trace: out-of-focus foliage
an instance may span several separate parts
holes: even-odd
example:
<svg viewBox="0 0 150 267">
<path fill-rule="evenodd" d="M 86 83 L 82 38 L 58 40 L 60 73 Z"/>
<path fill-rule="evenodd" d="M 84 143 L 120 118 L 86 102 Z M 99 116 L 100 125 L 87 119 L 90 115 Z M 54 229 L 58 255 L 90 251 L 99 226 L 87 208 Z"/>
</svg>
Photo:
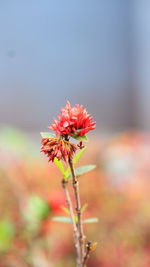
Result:
<svg viewBox="0 0 150 267">
<path fill-rule="evenodd" d="M 27 207 L 27 209 L 26 209 L 24 214 L 28 221 L 32 217 L 37 220 L 41 220 L 46 218 L 50 213 L 50 208 L 44 199 L 41 198 L 35 195 L 31 196 L 28 200 Z"/>
<path fill-rule="evenodd" d="M 150 137 L 142 133 L 131 133 L 127 132 L 122 134 L 110 137 L 106 140 L 99 138 L 90 141 L 86 150 L 81 159 L 80 166 L 77 162 L 77 168 L 90 163 L 98 165 L 98 167 L 78 178 L 80 181 L 80 189 L 82 198 L 83 214 L 83 220 L 90 218 L 99 217 L 99 223 L 84 224 L 85 233 L 92 245 L 92 251 L 88 266 L 113 267 L 150 267 Z M 37 148 L 26 137 L 17 131 L 7 128 L 0 133 L 1 138 L 0 141 L 0 266 L 17 267 L 35 266 L 50 267 L 48 266 L 65 267 L 75 266 L 75 255 L 72 234 L 72 228 L 71 224 L 67 224 L 52 220 L 53 217 L 58 218 L 69 218 L 69 214 L 66 214 L 67 207 L 61 184 L 62 177 L 58 168 L 53 164 L 48 164 L 46 159 L 43 156 L 39 157 L 39 145 L 37 141 Z"/>
<path fill-rule="evenodd" d="M 12 222 L 8 220 L 4 220 L 0 221 L 0 251 L 3 252 L 9 250 L 11 248 L 11 244 L 14 236 L 15 231 L 14 226 Z"/>
</svg>

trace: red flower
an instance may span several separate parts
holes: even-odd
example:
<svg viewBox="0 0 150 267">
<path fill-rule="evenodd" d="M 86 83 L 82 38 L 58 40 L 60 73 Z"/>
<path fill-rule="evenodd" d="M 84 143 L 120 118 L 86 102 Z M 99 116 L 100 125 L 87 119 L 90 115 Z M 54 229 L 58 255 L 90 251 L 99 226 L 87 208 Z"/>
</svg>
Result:
<svg viewBox="0 0 150 267">
<path fill-rule="evenodd" d="M 48 139 L 50 138 L 44 138 L 43 137 L 42 142 L 41 152 L 43 152 L 49 157 L 49 161 L 51 161 L 53 162 L 55 157 L 59 160 L 64 159 L 65 163 L 66 161 L 67 163 L 69 155 L 72 159 L 74 153 L 77 149 L 77 146 L 71 143 L 70 142 L 63 139 L 58 139 L 54 138 Z"/>
<path fill-rule="evenodd" d="M 91 116 L 87 113 L 86 109 L 83 109 L 83 106 L 75 105 L 72 109 L 68 100 L 66 106 L 66 107 L 61 109 L 61 115 L 58 114 L 58 119 L 60 120 L 54 119 L 53 120 L 53 124 L 49 127 L 47 128 L 51 129 L 56 132 L 56 137 L 58 137 L 61 135 L 71 135 L 81 136 L 85 135 L 88 131 L 95 129 L 96 125 L 95 127 L 96 122 L 92 122 L 93 117 L 89 117 Z"/>
</svg>

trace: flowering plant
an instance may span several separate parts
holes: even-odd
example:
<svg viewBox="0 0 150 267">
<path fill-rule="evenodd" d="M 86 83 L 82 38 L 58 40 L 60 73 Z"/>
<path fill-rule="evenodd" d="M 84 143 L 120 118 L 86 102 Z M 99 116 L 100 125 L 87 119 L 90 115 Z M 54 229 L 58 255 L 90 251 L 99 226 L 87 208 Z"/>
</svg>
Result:
<svg viewBox="0 0 150 267">
<path fill-rule="evenodd" d="M 86 220 L 82 220 L 82 214 L 86 208 L 88 204 L 81 205 L 79 191 L 79 184 L 78 177 L 87 172 L 90 171 L 96 167 L 95 165 L 89 165 L 83 166 L 75 170 L 74 166 L 86 148 L 83 143 L 88 140 L 85 134 L 91 130 L 95 129 L 96 122 L 92 122 L 93 119 L 82 106 L 76 105 L 72 108 L 68 100 L 66 105 L 67 106 L 61 109 L 61 114 L 62 115 L 58 114 L 58 120 L 54 119 L 52 125 L 47 127 L 49 129 L 54 131 L 56 133 L 46 132 L 41 132 L 42 139 L 42 143 L 41 152 L 47 155 L 49 161 L 55 162 L 55 163 L 59 168 L 63 176 L 62 182 L 62 186 L 64 190 L 65 195 L 68 208 L 62 207 L 69 217 L 61 216 L 53 217 L 53 220 L 61 222 L 72 223 L 73 228 L 74 240 L 77 256 L 77 267 L 85 267 L 91 251 L 96 248 L 96 242 L 90 242 L 85 236 L 83 230 L 83 223 L 90 223 L 99 221 L 97 218 L 90 218 Z M 71 179 L 75 198 L 76 214 L 74 214 L 73 207 L 73 203 L 70 197 L 67 185 Z M 80 142 L 77 145 L 71 142 L 70 139 L 71 138 L 75 139 Z M 65 170 L 63 163 L 63 161 L 69 165 Z M 78 149 L 81 151 L 76 155 L 75 154 Z"/>
</svg>

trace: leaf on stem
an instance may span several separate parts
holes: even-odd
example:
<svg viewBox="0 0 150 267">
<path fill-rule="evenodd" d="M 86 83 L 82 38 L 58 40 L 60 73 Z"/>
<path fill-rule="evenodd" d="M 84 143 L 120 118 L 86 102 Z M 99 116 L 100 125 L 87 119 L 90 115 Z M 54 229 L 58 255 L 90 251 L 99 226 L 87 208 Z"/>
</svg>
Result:
<svg viewBox="0 0 150 267">
<path fill-rule="evenodd" d="M 44 138 L 56 138 L 56 137 L 55 133 L 49 132 L 40 132 L 41 137 Z"/>
<path fill-rule="evenodd" d="M 88 142 L 88 137 L 86 135 L 80 136 L 74 134 L 72 137 L 73 138 L 79 141 Z"/>
<path fill-rule="evenodd" d="M 81 210 L 82 214 L 88 206 L 88 204 L 86 203 L 82 206 Z"/>
<path fill-rule="evenodd" d="M 76 214 L 74 217 L 76 223 L 78 223 L 78 216 Z"/>
<path fill-rule="evenodd" d="M 55 157 L 54 162 L 60 170 L 62 174 L 64 177 L 65 179 L 66 177 L 64 167 L 61 161 L 59 160 Z"/>
<path fill-rule="evenodd" d="M 99 221 L 98 218 L 91 218 L 83 220 L 83 224 L 90 223 L 97 223 Z"/>
<path fill-rule="evenodd" d="M 75 165 L 85 150 L 87 148 L 85 147 L 74 157 L 73 162 Z M 71 171 L 70 169 L 70 165 L 65 172 L 65 176 L 67 179 Z"/>
<path fill-rule="evenodd" d="M 87 165 L 80 167 L 75 170 L 76 177 L 79 177 L 84 174 L 94 169 L 95 167 L 96 169 L 96 165 Z M 72 174 L 70 173 L 69 172 L 68 179 L 72 179 Z"/>
<path fill-rule="evenodd" d="M 72 223 L 71 218 L 64 216 L 55 216 L 57 217 L 53 217 L 52 220 L 54 221 L 66 223 L 70 223 L 68 224 Z"/>
<path fill-rule="evenodd" d="M 68 215 L 70 215 L 70 211 L 64 206 L 62 204 L 61 209 Z"/>
<path fill-rule="evenodd" d="M 75 165 L 79 159 L 82 155 L 83 153 L 86 149 L 86 147 L 85 147 L 74 157 L 73 162 Z"/>
</svg>

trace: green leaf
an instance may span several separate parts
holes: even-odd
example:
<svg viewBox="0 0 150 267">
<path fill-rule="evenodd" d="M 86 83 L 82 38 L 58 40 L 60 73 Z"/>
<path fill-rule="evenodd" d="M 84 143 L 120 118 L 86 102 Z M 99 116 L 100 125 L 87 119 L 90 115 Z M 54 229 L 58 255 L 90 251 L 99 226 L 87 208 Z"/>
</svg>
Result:
<svg viewBox="0 0 150 267">
<path fill-rule="evenodd" d="M 65 176 L 67 180 L 70 173 L 71 169 L 70 171 L 70 165 L 65 172 L 64 176 Z"/>
<path fill-rule="evenodd" d="M 88 137 L 85 135 L 81 136 L 73 135 L 74 136 L 70 136 L 79 141 L 88 142 Z"/>
<path fill-rule="evenodd" d="M 75 165 L 85 150 L 87 148 L 85 147 L 74 157 L 73 162 Z M 70 165 L 65 172 L 64 176 L 65 176 L 67 179 L 71 171 L 70 169 Z"/>
<path fill-rule="evenodd" d="M 97 223 L 99 221 L 98 218 L 91 218 L 83 220 L 83 224 L 90 223 Z"/>
<path fill-rule="evenodd" d="M 96 165 L 87 165 L 80 167 L 75 170 L 75 173 L 77 178 L 86 173 L 94 169 L 95 167 L 96 169 Z M 68 179 L 72 179 L 72 175 L 71 172 L 68 176 Z"/>
<path fill-rule="evenodd" d="M 64 216 L 55 216 L 57 217 L 53 217 L 52 220 L 54 221 L 66 223 L 71 224 L 72 223 L 71 218 Z M 98 222 L 98 218 L 88 218 L 90 219 L 83 220 L 83 224 L 90 223 L 97 223 Z M 77 223 L 77 216 L 75 216 L 75 220 Z"/>
<path fill-rule="evenodd" d="M 86 147 L 85 147 L 74 157 L 73 162 L 75 165 L 79 159 L 82 155 L 83 153 L 86 149 Z"/>
<path fill-rule="evenodd" d="M 78 216 L 76 214 L 74 217 L 76 224 L 78 221 Z"/>
<path fill-rule="evenodd" d="M 7 220 L 2 220 L 0 223 L 0 251 L 4 252 L 5 251 L 9 250 L 14 236 L 15 232 L 14 224 L 11 221 Z"/>
<path fill-rule="evenodd" d="M 87 165 L 80 167 L 75 170 L 76 174 L 77 178 L 78 177 L 96 168 L 96 165 Z"/>
<path fill-rule="evenodd" d="M 86 203 L 82 206 L 81 210 L 82 214 L 88 206 L 88 204 Z"/>
<path fill-rule="evenodd" d="M 65 179 L 66 177 L 64 167 L 61 161 L 59 160 L 55 157 L 54 161 L 56 165 L 57 165 L 61 172 Z"/>
<path fill-rule="evenodd" d="M 56 135 L 54 133 L 50 132 L 40 132 L 40 134 L 42 137 L 43 138 L 56 138 Z"/>
<path fill-rule="evenodd" d="M 71 169 L 70 171 L 70 165 L 65 172 L 64 176 L 66 180 L 67 178 L 68 180 L 68 177 L 70 173 Z"/>
<path fill-rule="evenodd" d="M 56 216 L 58 217 L 53 217 L 52 220 L 54 221 L 66 223 L 70 223 L 68 224 L 72 223 L 71 218 L 64 216 Z"/>
<path fill-rule="evenodd" d="M 70 211 L 64 206 L 62 204 L 61 209 L 68 215 L 70 215 Z"/>
</svg>

